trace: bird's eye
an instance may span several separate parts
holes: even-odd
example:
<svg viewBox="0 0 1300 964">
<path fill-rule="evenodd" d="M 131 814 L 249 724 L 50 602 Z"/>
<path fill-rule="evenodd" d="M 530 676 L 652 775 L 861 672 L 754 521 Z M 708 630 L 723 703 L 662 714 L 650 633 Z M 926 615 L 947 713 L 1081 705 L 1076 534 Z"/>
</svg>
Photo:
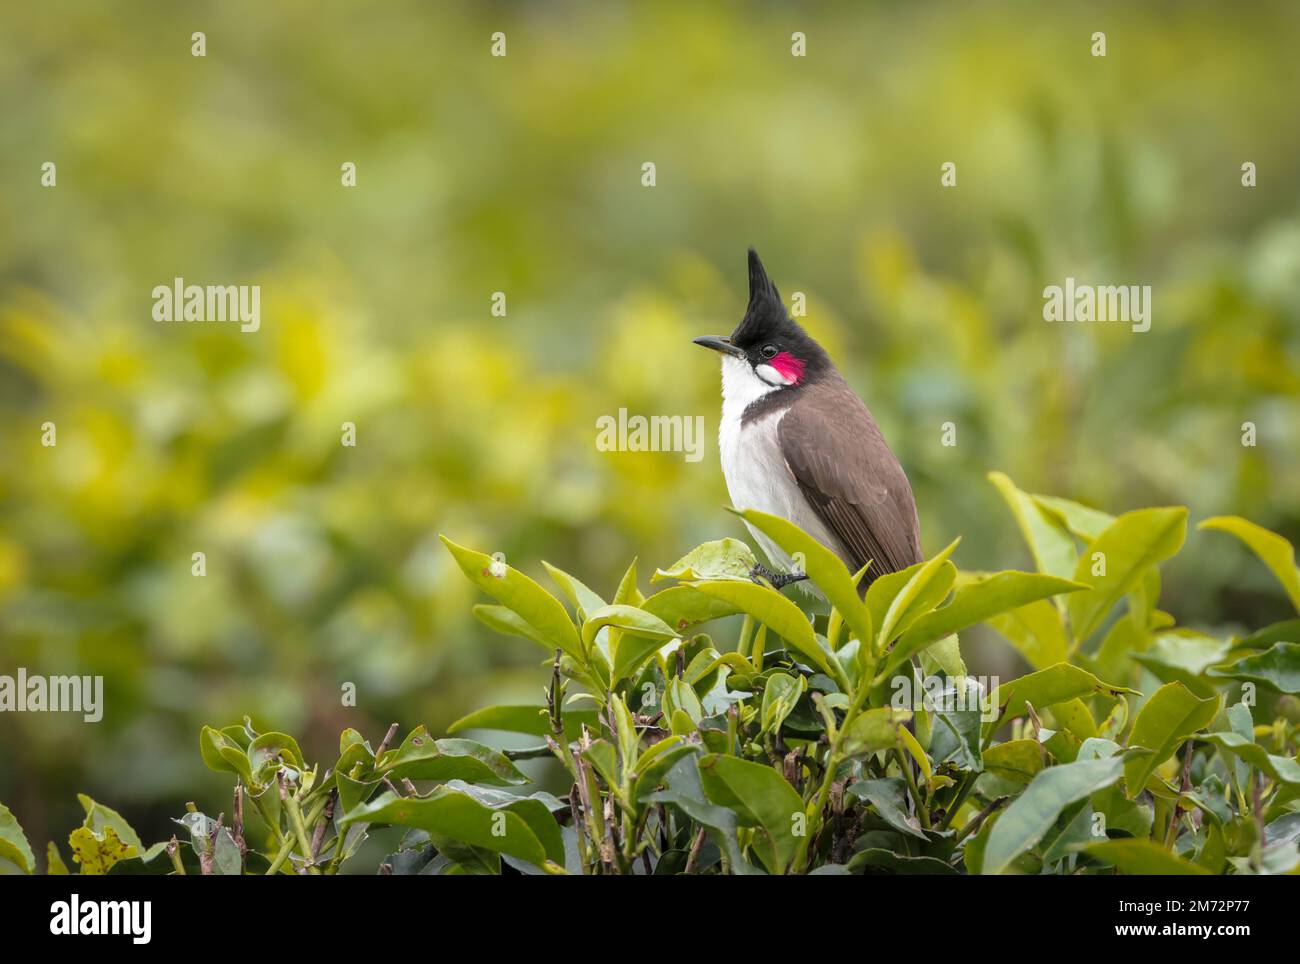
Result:
<svg viewBox="0 0 1300 964">
<path fill-rule="evenodd" d="M 766 359 L 772 359 L 778 352 L 777 348 L 772 345 L 766 345 L 761 350 L 762 357 Z"/>
</svg>

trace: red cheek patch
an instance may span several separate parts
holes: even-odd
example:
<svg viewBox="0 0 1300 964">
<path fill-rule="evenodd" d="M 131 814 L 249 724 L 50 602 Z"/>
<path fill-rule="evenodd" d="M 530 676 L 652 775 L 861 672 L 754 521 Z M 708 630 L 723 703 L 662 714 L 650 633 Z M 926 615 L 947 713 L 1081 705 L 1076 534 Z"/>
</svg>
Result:
<svg viewBox="0 0 1300 964">
<path fill-rule="evenodd" d="M 768 363 L 790 384 L 796 384 L 801 381 L 804 373 L 805 363 L 788 352 L 781 352 Z"/>
</svg>

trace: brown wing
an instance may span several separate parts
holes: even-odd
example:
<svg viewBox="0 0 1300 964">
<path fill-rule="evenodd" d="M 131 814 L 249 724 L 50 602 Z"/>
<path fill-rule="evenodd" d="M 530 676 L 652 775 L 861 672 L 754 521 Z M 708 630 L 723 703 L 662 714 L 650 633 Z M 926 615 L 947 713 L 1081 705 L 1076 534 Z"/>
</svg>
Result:
<svg viewBox="0 0 1300 964">
<path fill-rule="evenodd" d="M 872 564 L 863 585 L 888 572 L 899 571 L 921 560 L 918 518 L 910 485 L 904 472 L 863 403 L 842 380 L 811 385 L 798 405 L 792 405 L 778 425 L 778 442 L 790 472 L 817 515 L 843 545 L 838 549 L 854 572 L 871 560 Z"/>
</svg>

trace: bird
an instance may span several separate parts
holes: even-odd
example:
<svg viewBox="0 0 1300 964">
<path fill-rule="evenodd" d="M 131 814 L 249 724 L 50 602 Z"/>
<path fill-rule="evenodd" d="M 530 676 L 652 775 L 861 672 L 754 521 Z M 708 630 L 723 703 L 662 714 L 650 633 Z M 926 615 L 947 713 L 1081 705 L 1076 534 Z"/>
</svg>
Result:
<svg viewBox="0 0 1300 964">
<path fill-rule="evenodd" d="M 865 404 L 845 380 L 825 350 L 790 315 L 754 248 L 748 250 L 749 301 L 743 317 L 730 336 L 702 336 L 693 342 L 721 354 L 722 410 L 719 438 L 720 460 L 729 495 L 736 510 L 754 509 L 787 519 L 833 551 L 853 574 L 867 566 L 858 586 L 861 594 L 879 577 L 903 570 L 921 561 L 918 513 L 909 479 Z M 792 566 L 793 560 L 764 533 L 745 523 L 777 572 L 757 563 L 750 575 L 756 581 L 764 579 L 778 589 L 808 578 Z M 820 595 L 810 584 L 798 588 Z"/>
</svg>

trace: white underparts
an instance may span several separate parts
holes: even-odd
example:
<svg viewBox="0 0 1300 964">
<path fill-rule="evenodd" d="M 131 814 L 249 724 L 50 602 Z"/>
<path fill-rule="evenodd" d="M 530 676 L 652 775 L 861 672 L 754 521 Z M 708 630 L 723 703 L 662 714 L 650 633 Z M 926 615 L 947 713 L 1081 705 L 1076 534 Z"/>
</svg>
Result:
<svg viewBox="0 0 1300 964">
<path fill-rule="evenodd" d="M 796 483 L 781 453 L 777 429 L 786 412 L 780 408 L 742 425 L 743 413 L 752 402 L 780 388 L 785 384 L 769 384 L 757 375 L 745 360 L 725 356 L 722 361 L 723 406 L 719 437 L 721 462 L 732 505 L 740 509 L 755 509 L 790 520 L 830 548 L 839 544 L 814 512 Z M 767 536 L 751 527 L 750 531 L 773 565 L 783 570 L 791 569 L 791 560 Z"/>
</svg>

